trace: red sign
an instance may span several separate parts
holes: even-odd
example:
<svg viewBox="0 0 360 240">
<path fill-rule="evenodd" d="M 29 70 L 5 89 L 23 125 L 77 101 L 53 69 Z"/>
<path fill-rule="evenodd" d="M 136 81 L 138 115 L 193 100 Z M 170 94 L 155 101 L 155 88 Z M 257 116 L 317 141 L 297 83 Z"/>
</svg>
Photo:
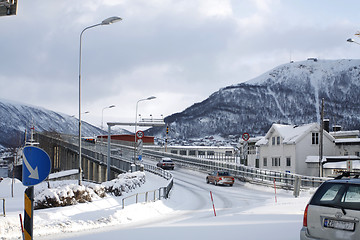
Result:
<svg viewBox="0 0 360 240">
<path fill-rule="evenodd" d="M 242 136 L 242 138 L 244 141 L 248 141 L 250 139 L 250 135 L 248 133 L 244 133 Z"/>
<path fill-rule="evenodd" d="M 144 132 L 140 130 L 136 132 L 136 135 L 137 139 L 142 139 L 144 136 Z"/>
</svg>

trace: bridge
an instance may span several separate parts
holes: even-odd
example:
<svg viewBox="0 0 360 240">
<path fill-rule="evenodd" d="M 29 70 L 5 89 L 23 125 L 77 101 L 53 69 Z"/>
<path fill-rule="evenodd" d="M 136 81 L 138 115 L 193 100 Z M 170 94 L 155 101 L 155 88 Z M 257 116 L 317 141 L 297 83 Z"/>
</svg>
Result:
<svg viewBox="0 0 360 240">
<path fill-rule="evenodd" d="M 134 150 L 133 146 L 127 146 L 116 144 L 111 144 L 110 153 L 111 151 L 110 164 L 110 175 L 107 170 L 108 164 L 107 143 L 99 142 L 95 143 L 83 141 L 82 146 L 82 162 L 83 178 L 95 182 L 103 182 L 109 179 L 113 179 L 117 174 L 127 172 L 131 170 L 139 170 L 141 166 L 139 164 L 135 165 L 135 169 L 133 164 L 132 158 Z M 39 143 L 39 147 L 45 150 L 49 154 L 51 161 L 51 168 L 53 172 L 55 172 L 79 168 L 79 153 L 78 138 L 77 136 L 45 132 L 47 133 L 41 133 L 37 132 L 35 138 Z"/>
<path fill-rule="evenodd" d="M 238 161 L 230 161 L 222 159 L 211 159 L 193 156 L 186 156 L 167 152 L 163 149 L 159 149 L 143 148 L 143 156 L 147 159 L 159 160 L 163 157 L 170 157 L 179 166 L 187 167 L 197 171 L 208 172 L 219 169 L 228 171 L 237 178 L 243 181 L 248 181 L 253 183 L 274 186 L 276 181 L 277 187 L 282 187 L 288 189 L 294 189 L 298 186 L 303 188 L 310 187 L 317 187 L 328 178 L 304 176 L 289 173 L 249 167 L 238 163 Z M 83 178 L 88 181 L 101 182 L 115 178 L 117 174 L 130 171 L 137 171 L 143 169 L 154 172 L 161 170 L 154 168 L 154 165 L 143 164 L 138 161 L 134 162 L 134 146 L 122 145 L 115 143 L 108 144 L 99 142 L 93 143 L 87 142 L 83 142 L 82 153 L 82 160 Z M 54 133 L 37 133 L 36 138 L 40 145 L 49 155 L 51 159 L 52 171 L 60 171 L 64 170 L 75 169 L 79 167 L 78 140 L 77 136 L 66 135 Z"/>
</svg>

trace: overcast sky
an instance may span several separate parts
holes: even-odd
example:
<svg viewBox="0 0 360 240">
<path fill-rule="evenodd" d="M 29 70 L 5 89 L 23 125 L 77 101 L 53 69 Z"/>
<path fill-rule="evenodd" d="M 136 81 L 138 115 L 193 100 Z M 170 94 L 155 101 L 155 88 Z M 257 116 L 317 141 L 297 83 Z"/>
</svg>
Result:
<svg viewBox="0 0 360 240">
<path fill-rule="evenodd" d="M 360 58 L 360 46 L 346 42 L 347 37 L 357 38 L 354 34 L 360 30 L 359 21 L 360 0 L 354 0 L 214 0 L 30 0 L 19 0 L 17 16 L 1 17 L 0 22 L 2 31 L 1 38 L 0 97 L 6 99 L 43 107 L 51 110 L 78 116 L 79 35 L 85 27 L 98 23 L 111 16 L 120 16 L 123 21 L 107 26 L 101 26 L 87 30 L 83 35 L 82 48 L 82 110 L 91 112 L 81 117 L 86 121 L 97 126 L 101 125 L 102 108 L 114 104 L 115 108 L 104 110 L 104 121 L 134 121 L 137 100 L 156 95 L 156 99 L 139 103 L 138 113 L 145 117 L 152 115 L 157 118 L 179 112 L 195 103 L 203 100 L 221 88 L 249 80 L 277 66 L 292 61 L 302 61 L 309 57 L 328 59 Z"/>
</svg>

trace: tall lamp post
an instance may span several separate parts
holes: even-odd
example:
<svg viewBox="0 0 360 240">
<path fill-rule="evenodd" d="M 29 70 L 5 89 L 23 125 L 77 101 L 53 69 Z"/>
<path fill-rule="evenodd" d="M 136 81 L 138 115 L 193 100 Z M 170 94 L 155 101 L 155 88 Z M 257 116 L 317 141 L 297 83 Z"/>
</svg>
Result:
<svg viewBox="0 0 360 240">
<path fill-rule="evenodd" d="M 108 109 L 116 107 L 114 106 L 116 105 L 111 105 L 107 107 L 104 107 L 102 110 L 102 119 L 101 126 L 101 130 L 103 130 L 103 113 L 105 109 Z"/>
<path fill-rule="evenodd" d="M 157 98 L 154 96 L 150 96 L 150 97 L 143 99 L 138 100 L 136 104 L 136 108 L 135 121 L 135 130 L 134 137 L 135 135 L 134 140 L 134 165 L 136 161 L 136 157 L 137 143 L 137 138 L 136 134 L 137 130 L 137 117 L 138 107 L 138 103 L 142 101 L 151 100 Z"/>
<path fill-rule="evenodd" d="M 356 42 L 354 39 L 350 38 L 346 40 L 348 41 L 346 42 L 354 43 L 360 45 L 360 43 Z"/>
<path fill-rule="evenodd" d="M 81 185 L 82 179 L 82 169 L 81 165 L 82 165 L 81 138 L 81 70 L 82 50 L 82 36 L 85 31 L 91 28 L 104 25 L 109 25 L 116 22 L 121 21 L 122 19 L 118 17 L 111 17 L 104 20 L 100 23 L 93 25 L 87 27 L 82 30 L 80 34 L 80 42 L 79 61 L 79 137 L 78 135 L 79 139 L 79 185 Z"/>
</svg>

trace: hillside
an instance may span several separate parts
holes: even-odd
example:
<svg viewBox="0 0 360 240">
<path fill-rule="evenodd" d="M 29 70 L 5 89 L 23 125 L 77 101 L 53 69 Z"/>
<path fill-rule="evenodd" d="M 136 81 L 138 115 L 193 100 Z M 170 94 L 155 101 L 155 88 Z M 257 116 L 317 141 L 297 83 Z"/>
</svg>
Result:
<svg viewBox="0 0 360 240">
<path fill-rule="evenodd" d="M 33 124 L 34 124 L 36 131 L 51 131 L 68 134 L 78 134 L 78 119 L 65 114 L 59 113 L 39 107 L 8 101 L 9 100 L 0 99 L 0 146 L 9 147 L 16 147 L 24 142 L 24 138 L 25 130 L 29 131 Z M 83 121 L 82 128 L 82 136 L 92 136 L 101 134 L 101 130 Z"/>
<path fill-rule="evenodd" d="M 301 124 L 313 122 L 320 122 L 321 101 L 324 97 L 325 105 L 325 118 L 330 119 L 330 124 L 342 125 L 343 129 L 360 129 L 360 99 L 357 95 L 360 91 L 360 60 L 307 60 L 307 61 L 288 63 L 275 68 L 252 80 L 220 89 L 202 102 L 194 104 L 182 112 L 174 114 L 165 118 L 165 122 L 169 124 L 169 138 L 196 138 L 213 135 L 219 135 L 225 137 L 232 135 L 240 136 L 243 132 L 247 132 L 253 135 L 264 135 L 274 122 L 289 124 Z M 165 130 L 154 127 L 147 132 L 160 137 L 164 136 Z"/>
</svg>

